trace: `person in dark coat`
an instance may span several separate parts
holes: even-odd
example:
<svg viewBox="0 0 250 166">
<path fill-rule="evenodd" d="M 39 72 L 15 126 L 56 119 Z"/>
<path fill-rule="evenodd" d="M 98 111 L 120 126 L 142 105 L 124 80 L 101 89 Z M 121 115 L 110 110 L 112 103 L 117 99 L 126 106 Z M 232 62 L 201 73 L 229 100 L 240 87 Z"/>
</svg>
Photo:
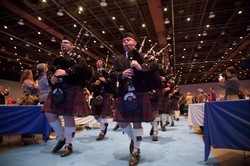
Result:
<svg viewBox="0 0 250 166">
<path fill-rule="evenodd" d="M 114 114 L 114 121 L 118 122 L 118 124 L 122 131 L 128 135 L 130 139 L 130 153 L 132 154 L 128 165 L 137 165 L 140 160 L 140 144 L 142 140 L 143 134 L 142 122 L 151 122 L 154 120 L 154 116 L 151 110 L 150 105 L 150 97 L 148 92 L 150 88 L 149 88 L 148 84 L 150 83 L 146 81 L 147 74 L 153 70 L 148 67 L 142 55 L 137 51 L 136 46 L 137 42 L 135 36 L 131 33 L 124 33 L 123 42 L 123 46 L 126 53 L 122 56 L 118 56 L 114 61 L 114 65 L 111 71 L 111 76 L 112 80 L 117 81 L 118 88 L 117 93 L 117 108 Z M 133 129 L 131 124 L 131 123 L 133 124 Z"/>
<path fill-rule="evenodd" d="M 62 39 L 61 45 L 62 55 L 55 58 L 52 63 L 51 69 L 48 75 L 52 84 L 52 87 L 45 102 L 41 111 L 45 113 L 46 118 L 58 137 L 58 141 L 55 147 L 52 149 L 52 153 L 55 153 L 61 149 L 65 145 L 64 149 L 61 153 L 61 157 L 69 156 L 73 151 L 72 141 L 75 134 L 76 127 L 75 124 L 74 116 L 81 117 L 90 115 L 90 109 L 88 104 L 85 98 L 84 99 L 83 89 L 86 85 L 87 81 L 91 78 L 92 74 L 92 69 L 88 65 L 85 59 L 82 54 L 82 51 L 76 48 L 69 39 Z M 61 121 L 58 116 L 62 115 L 65 123 L 64 128 L 64 133 Z"/>
<path fill-rule="evenodd" d="M 105 65 L 103 60 L 99 59 L 96 63 L 96 70 L 95 70 L 88 88 L 91 93 L 93 93 L 93 97 L 91 105 L 91 109 L 94 116 L 100 124 L 101 131 L 99 135 L 96 139 L 98 141 L 104 139 L 105 134 L 106 135 L 108 124 L 107 116 L 113 115 L 112 114 L 112 110 L 111 105 L 112 101 L 111 96 L 112 92 L 111 81 L 109 77 L 109 74 L 104 68 Z"/>
</svg>

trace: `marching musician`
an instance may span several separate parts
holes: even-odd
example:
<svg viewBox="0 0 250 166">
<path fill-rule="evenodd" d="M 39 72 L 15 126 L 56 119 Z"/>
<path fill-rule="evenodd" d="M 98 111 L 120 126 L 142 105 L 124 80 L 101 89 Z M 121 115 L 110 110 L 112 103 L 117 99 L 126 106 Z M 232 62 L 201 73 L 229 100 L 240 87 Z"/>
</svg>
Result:
<svg viewBox="0 0 250 166">
<path fill-rule="evenodd" d="M 50 78 L 52 84 L 52 88 L 48 95 L 47 99 L 45 102 L 41 111 L 45 113 L 46 118 L 47 118 L 50 125 L 56 133 L 58 141 L 56 145 L 52 150 L 52 153 L 55 153 L 61 149 L 65 145 L 64 149 L 59 156 L 64 157 L 70 155 L 73 151 L 72 141 L 75 134 L 76 128 L 75 123 L 74 116 L 82 117 L 86 116 L 90 114 L 90 109 L 86 100 L 83 94 L 83 89 L 86 85 L 86 82 L 91 78 L 92 74 L 92 69 L 88 65 L 85 59 L 82 54 L 82 51 L 74 47 L 73 43 L 68 39 L 62 39 L 61 45 L 62 55 L 57 57 L 53 59 L 52 64 L 52 68 Z M 59 115 L 62 115 L 64 119 L 64 132 L 62 125 Z"/>
<path fill-rule="evenodd" d="M 108 124 L 107 116 L 113 115 L 112 114 L 111 104 L 112 102 L 111 96 L 112 92 L 111 81 L 109 78 L 109 73 L 105 71 L 104 66 L 104 62 L 102 59 L 98 59 L 96 63 L 96 69 L 93 74 L 89 88 L 88 88 L 91 93 L 93 93 L 93 97 L 91 105 L 91 109 L 94 116 L 100 124 L 101 131 L 99 135 L 96 139 L 98 141 L 104 139 L 105 134 L 106 135 Z"/>
<path fill-rule="evenodd" d="M 160 103 L 162 104 L 159 111 L 161 120 L 161 125 L 162 131 L 166 131 L 166 127 L 168 123 L 168 114 L 172 115 L 171 114 L 171 110 L 170 109 L 171 107 L 170 98 L 169 96 L 172 91 L 174 86 L 170 80 L 171 76 L 169 75 L 161 75 L 162 90 L 163 96 L 161 98 L 162 102 Z"/>
<path fill-rule="evenodd" d="M 171 113 L 175 115 L 174 116 L 177 122 L 179 119 L 180 113 L 179 104 L 180 94 L 180 90 L 178 86 L 175 81 L 173 81 L 174 85 L 174 87 L 171 93 L 170 92 L 171 106 Z M 171 126 L 174 126 L 174 121 L 172 121 L 171 124 Z"/>
<path fill-rule="evenodd" d="M 146 78 L 148 73 L 152 69 L 148 67 L 142 55 L 139 54 L 136 48 L 137 43 L 134 34 L 128 32 L 124 34 L 123 41 L 123 45 L 125 52 L 124 56 L 119 56 L 115 59 L 113 68 L 111 72 L 111 77 L 114 81 L 118 80 L 117 101 L 117 108 L 114 114 L 114 121 L 118 122 L 118 124 L 122 131 L 128 135 L 130 139 L 130 145 L 129 147 L 131 155 L 132 153 L 129 163 L 129 165 L 133 166 L 138 164 L 140 160 L 140 144 L 142 140 L 143 134 L 142 122 L 151 122 L 154 120 L 154 116 L 150 108 L 150 97 L 148 92 L 149 90 L 148 82 L 146 82 Z M 132 128 L 131 122 L 134 126 Z"/>
<path fill-rule="evenodd" d="M 152 137 L 152 141 L 158 141 L 158 125 L 160 120 L 159 111 L 161 104 L 160 96 L 162 95 L 161 88 L 161 79 L 159 71 L 160 71 L 160 68 L 157 62 L 156 61 L 155 56 L 151 53 L 147 54 L 145 54 L 144 57 L 146 61 L 148 68 L 154 69 L 153 72 L 151 72 L 148 74 L 147 81 L 152 83 L 151 84 L 149 93 L 150 95 L 150 99 L 151 109 L 154 114 L 154 119 L 152 123 L 151 121 L 152 128 L 151 126 L 150 134 Z"/>
</svg>

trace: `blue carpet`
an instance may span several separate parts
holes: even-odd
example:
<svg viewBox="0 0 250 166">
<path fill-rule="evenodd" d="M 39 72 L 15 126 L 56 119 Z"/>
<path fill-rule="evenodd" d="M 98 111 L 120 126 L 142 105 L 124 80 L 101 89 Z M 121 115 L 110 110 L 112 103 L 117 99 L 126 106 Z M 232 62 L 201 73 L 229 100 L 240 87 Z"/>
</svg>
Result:
<svg viewBox="0 0 250 166">
<path fill-rule="evenodd" d="M 110 122 L 107 134 L 104 140 L 98 142 L 95 140 L 100 131 L 99 129 L 83 130 L 77 133 L 73 143 L 73 148 L 74 152 L 70 156 L 62 158 L 60 156 L 60 152 L 53 154 L 50 151 L 56 143 L 56 140 L 50 140 L 46 143 L 35 144 L 26 146 L 0 154 L 0 165 L 3 166 L 78 166 L 127 166 L 130 156 L 128 147 L 130 142 L 127 136 L 122 134 L 121 130 L 113 131 L 112 128 L 116 125 L 110 118 Z M 189 130 L 186 119 L 181 116 L 179 121 L 175 122 L 175 126 L 171 127 L 167 125 L 167 131 L 163 132 L 159 129 L 159 139 L 157 142 L 153 142 L 149 133 L 151 126 L 149 123 L 143 123 L 144 131 L 144 137 L 141 146 L 141 160 L 139 165 L 144 166 L 189 166 L 212 165 L 220 165 L 213 157 L 211 160 L 211 154 L 208 162 L 204 162 L 204 144 L 197 134 Z"/>
</svg>

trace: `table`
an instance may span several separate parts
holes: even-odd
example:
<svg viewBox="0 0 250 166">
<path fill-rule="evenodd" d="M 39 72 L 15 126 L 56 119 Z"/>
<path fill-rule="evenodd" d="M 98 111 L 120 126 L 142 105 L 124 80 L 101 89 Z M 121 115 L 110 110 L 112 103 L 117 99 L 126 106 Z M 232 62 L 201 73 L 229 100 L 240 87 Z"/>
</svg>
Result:
<svg viewBox="0 0 250 166">
<path fill-rule="evenodd" d="M 204 107 L 205 103 L 197 103 L 195 104 L 189 104 L 188 109 L 188 125 L 189 125 L 191 129 L 192 127 L 193 126 L 204 126 Z"/>
<path fill-rule="evenodd" d="M 0 106 L 0 135 L 22 134 L 43 134 L 44 136 L 44 141 L 46 142 L 49 138 L 49 137 L 51 130 L 50 126 L 44 114 L 40 112 L 42 105 L 30 106 L 26 106 L 12 105 L 8 106 L 2 105 L 4 106 Z"/>
<path fill-rule="evenodd" d="M 237 150 L 250 151 L 250 100 L 240 100 L 209 102 L 205 103 L 204 124 L 204 131 L 205 153 L 205 161 L 207 160 L 210 152 L 210 147 L 216 148 L 237 149 Z"/>
</svg>

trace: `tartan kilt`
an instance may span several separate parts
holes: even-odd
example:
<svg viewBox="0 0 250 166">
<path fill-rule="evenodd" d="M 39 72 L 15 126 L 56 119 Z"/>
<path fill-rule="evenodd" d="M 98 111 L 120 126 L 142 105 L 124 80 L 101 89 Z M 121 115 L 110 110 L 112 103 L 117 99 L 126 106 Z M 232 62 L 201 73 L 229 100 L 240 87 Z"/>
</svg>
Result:
<svg viewBox="0 0 250 166">
<path fill-rule="evenodd" d="M 163 94 L 160 98 L 160 102 L 159 105 L 160 103 L 159 109 L 159 113 L 162 114 L 170 114 L 171 110 L 169 109 L 171 108 L 170 105 L 171 107 L 170 103 L 170 99 L 169 98 L 164 96 Z"/>
<path fill-rule="evenodd" d="M 91 109 L 94 116 L 98 115 L 99 117 L 99 115 L 108 116 L 112 115 L 112 110 L 111 106 L 112 102 L 112 99 L 110 94 L 106 92 L 105 92 L 101 95 L 103 98 L 103 104 L 100 106 L 96 106 L 95 104 L 95 100 L 94 98 L 92 104 Z"/>
<path fill-rule="evenodd" d="M 64 97 L 65 97 L 63 102 L 59 104 L 54 103 L 52 100 L 52 89 L 49 93 L 46 101 L 43 106 L 41 110 L 41 112 L 47 112 L 54 113 L 60 115 L 75 116 L 80 117 L 84 117 L 90 115 L 91 113 L 89 106 L 83 94 L 83 89 L 79 86 L 74 86 L 64 85 L 60 88 L 62 89 L 64 93 Z"/>
<path fill-rule="evenodd" d="M 150 103 L 150 97 L 148 93 L 149 92 L 135 92 L 134 94 L 136 95 L 138 102 L 138 108 L 134 111 L 128 111 L 124 110 L 124 97 L 122 96 L 117 97 L 116 110 L 114 113 L 114 118 L 113 120 L 117 122 L 133 122 L 131 123 L 138 122 L 152 122 L 154 119 L 154 115 L 151 108 Z"/>
<path fill-rule="evenodd" d="M 171 110 L 175 111 L 178 110 L 179 110 L 178 99 L 174 98 L 172 99 L 171 100 Z"/>
<path fill-rule="evenodd" d="M 161 90 L 156 90 L 157 98 L 155 101 L 150 101 L 152 111 L 154 111 L 155 113 L 155 111 L 159 112 L 159 111 L 162 106 L 162 102 L 161 98 L 162 94 Z"/>
</svg>

